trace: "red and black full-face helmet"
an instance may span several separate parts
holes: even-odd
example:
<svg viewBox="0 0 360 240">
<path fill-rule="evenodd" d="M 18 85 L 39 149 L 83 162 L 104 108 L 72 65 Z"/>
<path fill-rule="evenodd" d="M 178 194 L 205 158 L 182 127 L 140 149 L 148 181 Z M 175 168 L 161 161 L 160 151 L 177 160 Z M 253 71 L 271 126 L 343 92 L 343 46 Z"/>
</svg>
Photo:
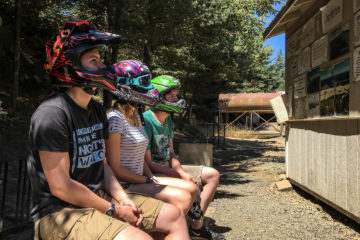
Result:
<svg viewBox="0 0 360 240">
<path fill-rule="evenodd" d="M 47 42 L 46 49 L 47 56 L 45 65 L 44 66 L 51 79 L 53 84 L 62 86 L 93 87 L 102 88 L 112 92 L 117 91 L 116 86 L 117 83 L 116 74 L 112 66 L 96 71 L 90 71 L 82 67 L 80 60 L 82 54 L 93 49 L 109 44 L 118 43 L 120 42 L 120 37 L 119 35 L 98 31 L 92 23 L 88 21 L 67 21 L 64 27 L 55 38 Z"/>
</svg>

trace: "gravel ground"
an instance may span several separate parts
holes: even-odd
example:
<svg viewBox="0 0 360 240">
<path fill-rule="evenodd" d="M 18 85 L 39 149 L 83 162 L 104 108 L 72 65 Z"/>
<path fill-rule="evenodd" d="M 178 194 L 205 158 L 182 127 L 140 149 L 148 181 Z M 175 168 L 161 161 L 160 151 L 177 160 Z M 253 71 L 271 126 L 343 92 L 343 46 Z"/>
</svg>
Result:
<svg viewBox="0 0 360 240">
<path fill-rule="evenodd" d="M 215 197 L 206 214 L 208 223 L 212 228 L 224 234 L 227 240 L 248 239 L 287 239 L 360 239 L 360 232 L 359 225 L 306 193 L 298 189 L 286 192 L 281 192 L 274 188 L 274 183 L 279 180 L 279 175 L 285 173 L 285 154 L 284 150 L 285 142 L 284 138 L 265 139 L 227 140 L 226 149 L 214 149 L 214 167 L 221 172 L 221 182 Z"/>
</svg>

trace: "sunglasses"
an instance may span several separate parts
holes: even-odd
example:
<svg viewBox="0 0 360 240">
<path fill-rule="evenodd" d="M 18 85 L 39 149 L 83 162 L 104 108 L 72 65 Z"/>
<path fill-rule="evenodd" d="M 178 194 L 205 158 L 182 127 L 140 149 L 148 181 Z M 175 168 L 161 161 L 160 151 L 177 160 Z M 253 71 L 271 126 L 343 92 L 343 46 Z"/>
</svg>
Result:
<svg viewBox="0 0 360 240">
<path fill-rule="evenodd" d="M 137 86 L 146 89 L 150 89 L 152 88 L 151 81 L 151 76 L 150 74 L 146 74 L 135 78 L 123 77 L 118 77 L 118 83 L 122 85 Z"/>
</svg>

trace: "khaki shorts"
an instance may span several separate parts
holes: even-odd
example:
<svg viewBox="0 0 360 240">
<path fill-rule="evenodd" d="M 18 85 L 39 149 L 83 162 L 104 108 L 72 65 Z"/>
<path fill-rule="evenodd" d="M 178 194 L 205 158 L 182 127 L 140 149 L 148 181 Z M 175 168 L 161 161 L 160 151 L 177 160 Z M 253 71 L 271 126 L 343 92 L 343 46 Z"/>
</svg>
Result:
<svg viewBox="0 0 360 240">
<path fill-rule="evenodd" d="M 70 206 L 58 211 L 47 215 L 36 221 L 34 228 L 34 239 L 99 239 L 103 240 L 112 239 L 120 232 L 128 226 L 128 223 L 108 216 L 92 208 L 79 208 Z M 144 218 L 140 228 L 148 233 L 152 229 L 155 221 L 164 203 L 160 201 L 141 194 L 128 193 L 129 198 L 140 208 L 142 209 Z M 98 190 L 97 194 L 104 199 L 118 205 L 119 203 L 108 194 L 102 190 Z"/>
</svg>

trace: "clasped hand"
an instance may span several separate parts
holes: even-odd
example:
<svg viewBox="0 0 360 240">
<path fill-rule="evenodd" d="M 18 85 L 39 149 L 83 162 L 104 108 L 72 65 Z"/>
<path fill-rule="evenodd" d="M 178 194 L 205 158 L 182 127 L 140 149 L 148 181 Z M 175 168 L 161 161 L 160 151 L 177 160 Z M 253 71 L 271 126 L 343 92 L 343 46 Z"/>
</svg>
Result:
<svg viewBox="0 0 360 240">
<path fill-rule="evenodd" d="M 124 199 L 119 202 L 120 204 L 115 207 L 115 217 L 122 220 L 127 222 L 132 225 L 136 227 L 139 227 L 143 219 L 142 210 L 136 206 L 134 202 L 132 200 L 128 199 Z"/>
</svg>

